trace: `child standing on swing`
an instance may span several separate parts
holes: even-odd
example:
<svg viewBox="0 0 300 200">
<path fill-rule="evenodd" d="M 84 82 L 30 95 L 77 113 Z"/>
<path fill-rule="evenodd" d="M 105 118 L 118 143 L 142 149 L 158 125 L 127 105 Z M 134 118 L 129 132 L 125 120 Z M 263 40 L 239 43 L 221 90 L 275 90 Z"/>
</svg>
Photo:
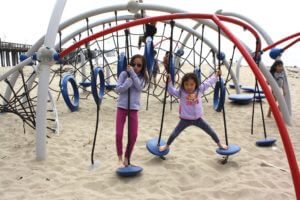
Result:
<svg viewBox="0 0 300 200">
<path fill-rule="evenodd" d="M 160 146 L 159 150 L 163 151 L 167 150 L 175 139 L 183 130 L 189 126 L 193 125 L 198 127 L 205 131 L 212 138 L 219 148 L 227 149 L 227 146 L 223 146 L 220 141 L 216 133 L 206 122 L 203 118 L 203 111 L 201 97 L 206 89 L 207 89 L 217 82 L 218 78 L 221 74 L 221 71 L 216 71 L 216 73 L 210 77 L 199 86 L 197 76 L 193 73 L 188 73 L 183 76 L 181 84 L 180 89 L 177 90 L 173 85 L 170 78 L 170 76 L 168 73 L 168 79 L 169 83 L 168 86 L 168 92 L 172 95 L 178 97 L 180 100 L 179 108 L 180 120 L 178 124 L 169 137 L 166 145 Z"/>
<path fill-rule="evenodd" d="M 127 66 L 127 70 L 120 73 L 116 87 L 116 91 L 119 95 L 117 102 L 116 127 L 116 146 L 119 163 L 120 167 L 128 166 L 128 159 L 132 153 L 137 137 L 138 131 L 138 111 L 140 107 L 140 96 L 143 89 L 147 84 L 149 80 L 146 68 L 146 63 L 145 59 L 142 55 L 136 54 L 131 59 L 130 64 Z M 130 119 L 130 147 L 127 143 L 127 146 L 124 159 L 123 161 L 123 151 L 122 143 L 124 126 L 128 112 L 128 90 L 130 87 L 130 116 L 128 116 Z"/>
</svg>

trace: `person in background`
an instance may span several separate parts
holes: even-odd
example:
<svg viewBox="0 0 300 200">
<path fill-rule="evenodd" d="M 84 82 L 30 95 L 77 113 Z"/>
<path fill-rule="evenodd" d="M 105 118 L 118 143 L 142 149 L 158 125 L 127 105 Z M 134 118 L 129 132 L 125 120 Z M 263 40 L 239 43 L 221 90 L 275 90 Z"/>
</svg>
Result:
<svg viewBox="0 0 300 200">
<path fill-rule="evenodd" d="M 153 41 L 153 38 L 157 31 L 156 24 L 156 22 L 151 22 L 146 24 L 145 25 L 145 30 L 144 35 L 139 37 L 138 44 L 138 49 L 140 49 L 143 42 L 144 44 L 146 41 L 146 39 L 149 35 L 152 39 Z"/>
<path fill-rule="evenodd" d="M 280 60 L 276 60 L 272 65 L 270 69 L 270 72 L 272 76 L 275 80 L 279 88 L 281 88 L 283 93 L 283 96 L 285 96 L 284 88 L 284 84 L 285 80 L 286 79 L 284 70 L 283 66 L 283 62 Z M 271 109 L 270 106 L 267 115 L 267 117 L 271 117 Z"/>
</svg>

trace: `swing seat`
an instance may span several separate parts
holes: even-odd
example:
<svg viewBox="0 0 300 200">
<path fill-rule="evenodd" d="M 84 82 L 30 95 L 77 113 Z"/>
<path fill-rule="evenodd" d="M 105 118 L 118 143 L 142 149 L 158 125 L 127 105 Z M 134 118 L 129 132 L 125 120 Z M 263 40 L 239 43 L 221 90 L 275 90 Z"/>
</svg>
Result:
<svg viewBox="0 0 300 200">
<path fill-rule="evenodd" d="M 254 93 L 255 91 L 255 87 L 249 86 L 243 86 L 240 88 L 247 92 L 251 92 Z M 256 90 L 256 92 L 264 93 L 263 92 L 263 91 L 260 87 L 257 92 Z"/>
<path fill-rule="evenodd" d="M 228 99 L 232 101 L 233 103 L 242 104 L 247 104 L 251 102 L 252 102 L 253 98 L 253 95 L 249 94 L 232 94 L 228 96 Z"/>
<path fill-rule="evenodd" d="M 162 140 L 161 139 L 158 147 L 157 143 L 158 145 L 158 138 L 153 138 L 155 139 L 148 140 L 146 144 L 146 146 L 149 152 L 157 156 L 161 157 L 167 155 L 169 153 L 169 149 L 168 149 L 164 151 L 159 151 L 159 146 L 162 146 L 166 144 L 166 142 Z"/>
<path fill-rule="evenodd" d="M 217 148 L 216 151 L 218 154 L 227 156 L 232 155 L 240 151 L 241 149 L 238 145 L 232 144 L 227 146 L 229 147 L 226 149 Z"/>
<path fill-rule="evenodd" d="M 257 140 L 256 143 L 257 146 L 264 147 L 272 146 L 276 141 L 276 139 L 274 138 L 262 138 L 264 139 Z"/>
<path fill-rule="evenodd" d="M 91 86 L 91 82 L 86 80 L 85 81 L 78 83 L 83 87 L 90 87 Z"/>
<path fill-rule="evenodd" d="M 138 166 L 130 165 L 126 167 L 121 167 L 116 170 L 116 172 L 119 176 L 126 177 L 130 177 L 135 176 L 142 172 L 143 170 L 144 169 Z"/>
</svg>

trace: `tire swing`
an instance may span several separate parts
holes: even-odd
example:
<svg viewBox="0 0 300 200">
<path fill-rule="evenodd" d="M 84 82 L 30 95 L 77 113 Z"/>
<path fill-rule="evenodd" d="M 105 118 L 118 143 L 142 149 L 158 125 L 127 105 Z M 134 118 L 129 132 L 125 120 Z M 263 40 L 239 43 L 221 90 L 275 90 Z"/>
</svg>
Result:
<svg viewBox="0 0 300 200">
<path fill-rule="evenodd" d="M 92 77 L 91 85 L 92 93 L 95 103 L 98 104 L 98 103 L 101 104 L 103 97 L 105 93 L 105 80 L 104 75 L 103 68 L 99 67 L 95 67 L 93 73 L 95 74 Z M 99 91 L 98 93 L 97 82 L 97 77 L 99 76 L 100 86 Z"/>
<path fill-rule="evenodd" d="M 137 175 L 143 171 L 143 168 L 136 166 L 130 164 L 130 156 L 131 156 L 129 151 L 130 145 L 130 102 L 130 88 L 128 88 L 128 101 L 127 112 L 128 110 L 127 116 L 128 134 L 128 138 L 127 151 L 129 152 L 128 159 L 128 166 L 118 168 L 116 171 L 116 172 L 119 176 L 126 177 L 136 176 Z M 128 40 L 129 30 L 127 29 L 125 29 L 126 43 L 126 49 L 128 60 L 126 58 L 125 54 L 121 54 L 120 57 L 120 59 L 118 63 L 118 70 L 125 70 L 127 66 L 129 63 L 129 48 Z M 127 72 L 128 73 L 128 77 L 129 77 L 129 73 Z"/>
<path fill-rule="evenodd" d="M 92 53 L 90 49 L 89 43 L 86 43 L 87 55 L 88 61 L 90 65 L 91 78 L 91 82 L 92 92 L 96 105 L 97 109 L 96 116 L 96 123 L 93 141 L 93 144 L 91 154 L 91 164 L 89 168 L 90 171 L 94 170 L 99 167 L 100 163 L 100 161 L 96 160 L 95 162 L 94 158 L 94 151 L 95 149 L 97 136 L 98 130 L 100 111 L 100 105 L 101 105 L 104 94 L 104 86 L 105 88 L 104 81 L 104 76 L 103 72 L 100 67 L 94 68 L 94 66 L 92 60 Z M 99 94 L 98 96 L 97 87 L 97 77 L 99 74 L 100 84 L 100 89 Z M 89 22 L 88 18 L 86 18 L 87 28 L 87 34 L 89 37 L 89 30 L 90 32 L 89 25 L 88 21 Z"/>
<path fill-rule="evenodd" d="M 72 74 L 65 74 L 61 82 L 61 90 L 63 98 L 67 106 L 70 110 L 71 112 L 78 111 L 79 103 L 79 94 L 78 89 L 75 78 L 74 77 Z M 68 82 L 70 82 L 72 86 L 74 94 L 73 95 L 74 98 L 73 103 L 70 99 L 68 92 Z"/>
<path fill-rule="evenodd" d="M 159 150 L 159 147 L 165 145 L 166 143 L 165 141 L 161 139 L 162 131 L 163 127 L 164 117 L 166 102 L 167 93 L 168 83 L 168 79 L 167 77 L 165 88 L 163 103 L 163 107 L 162 114 L 160 130 L 158 138 L 154 138 L 147 141 L 146 146 L 146 147 L 150 153 L 163 159 L 166 159 L 163 157 L 169 153 L 169 149 L 162 151 Z M 172 46 L 173 40 L 173 31 L 175 23 L 172 19 L 170 22 L 171 28 L 170 47 L 169 56 L 168 61 L 169 59 L 168 73 L 170 73 L 172 82 L 174 83 L 175 75 L 174 65 L 172 63 L 172 54 L 173 44 Z"/>
<path fill-rule="evenodd" d="M 213 102 L 213 106 L 215 111 L 220 112 L 221 112 L 224 106 L 226 94 L 226 90 L 224 84 L 224 82 L 221 76 L 220 76 L 218 81 L 216 83 L 214 91 Z"/>
<path fill-rule="evenodd" d="M 227 147 L 227 149 L 219 148 L 216 149 L 216 153 L 225 156 L 223 161 L 222 159 L 222 164 L 226 164 L 230 155 L 232 155 L 240 151 L 240 147 L 238 145 L 232 144 L 229 145 L 227 131 L 226 118 L 224 102 L 225 102 L 225 98 L 226 92 L 223 79 L 219 75 L 219 80 L 216 84 L 216 86 L 214 92 L 214 99 L 213 104 L 214 102 L 214 108 L 217 112 L 221 112 L 222 110 L 223 116 L 224 128 L 225 136 L 225 140 Z M 220 45 L 221 41 L 220 34 L 220 29 L 218 26 L 218 56 L 217 54 L 218 62 L 218 69 L 221 70 L 221 60 L 225 60 L 225 54 L 220 52 L 221 47 Z"/>
</svg>

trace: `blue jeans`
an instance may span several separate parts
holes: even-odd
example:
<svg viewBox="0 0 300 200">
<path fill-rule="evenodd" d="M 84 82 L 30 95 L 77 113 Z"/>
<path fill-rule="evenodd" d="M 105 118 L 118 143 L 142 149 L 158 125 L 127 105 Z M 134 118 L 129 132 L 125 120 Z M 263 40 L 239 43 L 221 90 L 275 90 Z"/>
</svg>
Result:
<svg viewBox="0 0 300 200">
<path fill-rule="evenodd" d="M 213 140 L 217 143 L 220 141 L 216 133 L 202 118 L 197 118 L 199 119 L 193 120 L 180 119 L 180 120 L 176 127 L 171 134 L 168 139 L 167 144 L 170 145 L 175 139 L 183 130 L 189 126 L 193 125 L 198 127 L 205 131 L 208 135 L 210 135 Z"/>
</svg>

